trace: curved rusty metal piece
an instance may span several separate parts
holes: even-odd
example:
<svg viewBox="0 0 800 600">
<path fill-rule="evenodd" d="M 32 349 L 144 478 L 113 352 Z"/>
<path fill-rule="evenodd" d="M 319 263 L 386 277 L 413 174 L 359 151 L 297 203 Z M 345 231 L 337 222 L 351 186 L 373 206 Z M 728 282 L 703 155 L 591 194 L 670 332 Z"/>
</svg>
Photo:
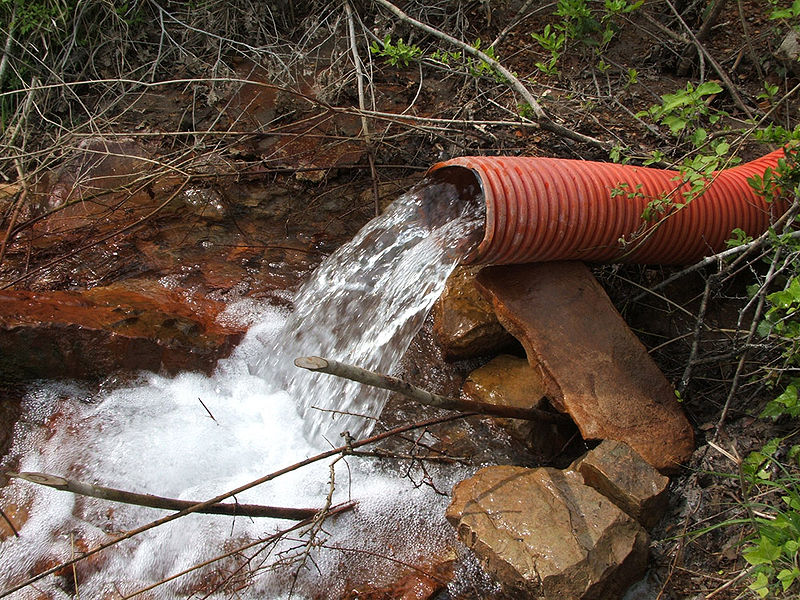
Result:
<svg viewBox="0 0 800 600">
<path fill-rule="evenodd" d="M 740 228 L 750 235 L 758 235 L 786 210 L 785 202 L 768 202 L 754 192 L 746 180 L 776 165 L 785 152 L 780 149 L 754 161 L 714 173 L 703 192 L 687 203 L 683 196 L 691 188 L 680 180 L 680 172 L 636 166 L 553 158 L 502 157 L 462 157 L 435 164 L 428 173 L 456 167 L 470 169 L 480 181 L 486 205 L 485 229 L 482 241 L 464 262 L 470 264 L 507 264 L 561 260 L 582 260 L 592 262 L 616 261 L 642 263 L 687 264 L 723 249 L 734 228 Z M 665 211 L 651 222 L 641 216 L 653 200 L 663 201 Z"/>
</svg>

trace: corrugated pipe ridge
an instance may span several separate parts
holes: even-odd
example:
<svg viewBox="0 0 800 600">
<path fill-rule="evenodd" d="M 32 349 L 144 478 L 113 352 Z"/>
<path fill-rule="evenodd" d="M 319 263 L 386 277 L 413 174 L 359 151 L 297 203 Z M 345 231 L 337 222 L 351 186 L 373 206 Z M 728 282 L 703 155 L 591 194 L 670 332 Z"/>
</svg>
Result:
<svg viewBox="0 0 800 600">
<path fill-rule="evenodd" d="M 687 184 L 679 185 L 681 175 L 676 171 L 610 163 L 551 158 L 499 157 L 461 157 L 434 165 L 429 172 L 448 167 L 462 167 L 472 170 L 480 180 L 486 204 L 486 220 L 483 240 L 464 262 L 471 264 L 508 264 L 557 260 L 583 260 L 593 262 L 619 261 L 640 263 L 687 264 L 723 249 L 734 228 L 740 228 L 750 235 L 758 235 L 786 210 L 785 202 L 768 202 L 756 195 L 746 180 L 754 174 L 763 175 L 767 167 L 775 167 L 785 150 L 781 149 L 756 160 L 728 169 L 715 172 L 703 193 L 681 207 L 674 206 L 654 222 L 646 222 L 641 215 L 651 200 L 664 197 L 683 203 L 683 192 L 689 189 Z M 611 196 L 614 189 L 622 189 L 623 193 Z"/>
</svg>

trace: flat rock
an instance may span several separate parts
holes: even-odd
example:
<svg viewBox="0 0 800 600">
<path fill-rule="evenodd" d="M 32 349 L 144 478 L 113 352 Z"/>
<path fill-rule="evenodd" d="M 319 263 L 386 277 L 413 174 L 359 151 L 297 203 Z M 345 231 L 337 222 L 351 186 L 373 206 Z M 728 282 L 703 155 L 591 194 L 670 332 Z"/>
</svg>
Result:
<svg viewBox="0 0 800 600">
<path fill-rule="evenodd" d="M 442 348 L 446 359 L 464 359 L 494 353 L 512 344 L 514 339 L 500 324 L 489 301 L 485 299 L 475 285 L 475 279 L 480 267 L 458 267 L 449 278 L 442 294 L 433 309 L 434 321 L 433 332 L 436 340 Z"/>
<path fill-rule="evenodd" d="M 610 439 L 625 442 L 659 471 L 673 471 L 691 455 L 694 446 L 693 431 L 675 397 L 672 387 L 650 357 L 644 347 L 627 326 L 602 288 L 585 265 L 578 262 L 547 263 L 484 268 L 478 276 L 477 283 L 491 298 L 500 323 L 523 344 L 532 365 L 540 365 L 547 377 L 548 396 L 555 408 L 571 415 L 585 439 Z"/>
<path fill-rule="evenodd" d="M 503 406 L 510 406 L 520 408 L 535 408 L 546 410 L 550 407 L 545 395 L 545 387 L 544 378 L 539 368 L 532 367 L 526 359 L 508 355 L 499 355 L 483 366 L 471 372 L 466 379 L 462 388 L 462 395 L 472 400 Z M 534 454 L 538 462 L 548 462 L 554 458 L 569 441 L 575 433 L 575 428 L 570 424 L 559 425 L 526 420 L 495 418 L 495 422 L 501 425 L 515 438 L 527 446 Z"/>
<path fill-rule="evenodd" d="M 641 526 L 600 493 L 583 483 L 577 474 L 550 468 L 531 469 L 511 466 L 495 466 L 481 469 L 473 477 L 456 484 L 446 516 L 457 529 L 460 539 L 474 551 L 507 590 L 523 597 L 542 597 L 554 600 L 591 599 L 611 600 L 618 597 L 645 573 L 648 551 L 648 536 Z"/>
<path fill-rule="evenodd" d="M 174 373 L 184 370 L 210 371 L 218 359 L 229 354 L 242 337 L 244 328 L 219 324 L 215 318 L 226 305 L 203 298 L 190 298 L 153 284 L 135 289 L 117 285 L 80 291 L 33 292 L 18 290 L 0 292 L 0 375 L 6 380 L 26 380 L 40 378 L 101 378 L 117 370 L 148 370 Z"/>
<path fill-rule="evenodd" d="M 585 483 L 597 490 L 648 529 L 656 524 L 664 514 L 668 503 L 667 492 L 669 479 L 661 474 L 624 443 L 610 440 L 606 440 L 576 462 L 575 468 L 582 476 Z"/>
</svg>

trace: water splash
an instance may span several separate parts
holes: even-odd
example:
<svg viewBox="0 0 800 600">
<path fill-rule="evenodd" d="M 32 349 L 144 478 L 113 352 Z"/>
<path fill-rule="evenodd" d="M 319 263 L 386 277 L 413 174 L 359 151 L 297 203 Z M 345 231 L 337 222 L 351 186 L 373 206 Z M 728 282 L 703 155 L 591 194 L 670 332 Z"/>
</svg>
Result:
<svg viewBox="0 0 800 600">
<path fill-rule="evenodd" d="M 291 366 L 296 355 L 322 354 L 385 372 L 393 370 L 454 266 L 476 241 L 475 187 L 457 187 L 445 177 L 409 192 L 339 252 L 331 256 L 298 295 L 292 315 L 248 300 L 230 309 L 224 317 L 255 323 L 231 358 L 221 361 L 213 377 L 186 373 L 173 378 L 147 374 L 129 386 L 96 393 L 60 384 L 37 387 L 28 394 L 4 468 L 46 472 L 117 488 L 190 500 L 207 499 L 317 453 L 321 440 L 302 433 L 324 433 L 330 415 L 313 409 L 314 405 L 377 415 L 384 401 L 371 390 L 332 379 L 317 378 Z M 346 462 L 318 463 L 236 496 L 241 503 L 303 507 L 321 506 L 330 492 L 334 503 L 357 499 L 358 509 L 325 523 L 324 535 L 312 549 L 313 568 L 302 566 L 306 538 L 288 538 L 275 545 L 259 545 L 160 586 L 141 597 L 170 599 L 197 596 L 219 587 L 209 598 L 284 598 L 292 589 L 296 598 L 339 597 L 349 578 L 379 585 L 394 567 L 443 552 L 457 543 L 443 516 L 448 498 L 419 483 L 422 475 L 409 468 L 403 474 L 369 459 L 349 456 Z M 68 570 L 11 595 L 15 599 L 75 597 L 75 579 L 82 597 L 97 598 L 128 595 L 199 563 L 275 533 L 288 524 L 271 520 L 192 515 L 140 535 Z M 0 541 L 0 591 L 25 580 L 29 575 L 163 515 L 165 511 L 118 505 L 14 481 L 0 491 L 2 507 L 21 507 L 29 516 L 18 537 Z M 447 489 L 473 471 L 468 467 L 428 465 L 423 474 L 439 489 Z M 366 431 L 365 420 L 345 415 L 331 430 Z"/>
<path fill-rule="evenodd" d="M 319 355 L 383 373 L 392 373 L 432 306 L 443 290 L 447 278 L 455 267 L 479 241 L 483 219 L 478 203 L 478 184 L 474 177 L 454 182 L 464 172 L 443 170 L 437 179 L 424 181 L 395 201 L 386 212 L 366 225 L 355 238 L 324 261 L 301 290 L 295 302 L 295 308 L 281 334 L 267 344 L 265 355 L 253 370 L 266 380 L 274 382 L 298 400 L 307 436 L 312 440 L 321 436 L 336 439 L 341 432 L 348 431 L 356 438 L 368 433 L 388 398 L 388 393 L 345 380 L 298 371 L 292 360 L 299 356 Z"/>
</svg>

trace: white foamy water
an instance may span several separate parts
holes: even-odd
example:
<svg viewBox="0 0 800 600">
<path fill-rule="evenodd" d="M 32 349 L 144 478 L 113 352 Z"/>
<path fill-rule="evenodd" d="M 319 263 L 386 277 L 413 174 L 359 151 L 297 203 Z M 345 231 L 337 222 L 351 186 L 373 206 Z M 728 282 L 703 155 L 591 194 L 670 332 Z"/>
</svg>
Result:
<svg viewBox="0 0 800 600">
<path fill-rule="evenodd" d="M 128 490 L 196 501 L 208 499 L 327 449 L 326 436 L 338 446 L 338 432 L 365 433 L 372 421 L 313 408 L 377 416 L 386 398 L 327 376 L 308 374 L 289 365 L 295 356 L 319 354 L 386 372 L 393 370 L 441 289 L 449 272 L 467 249 L 461 242 L 475 229 L 474 217 L 464 216 L 459 198 L 451 197 L 455 210 L 426 204 L 449 189 L 445 185 L 404 197 L 346 247 L 326 261 L 295 299 L 295 311 L 289 314 L 251 301 L 230 308 L 225 317 L 255 322 L 240 347 L 210 377 L 188 373 L 170 378 L 148 373 L 128 386 L 91 395 L 78 387 L 55 383 L 30 391 L 5 465 Z M 145 598 L 285 598 L 337 598 L 348 584 L 378 583 L 421 557 L 442 554 L 456 541 L 442 514 L 449 499 L 423 484 L 420 468 L 352 456 L 315 463 L 236 496 L 237 502 L 294 507 L 322 507 L 330 494 L 334 504 L 355 500 L 358 508 L 326 522 L 322 530 L 298 530 L 275 544 L 255 543 L 293 524 L 287 521 L 192 514 L 127 540 L 76 566 L 12 594 L 13 598 L 73 598 L 75 579 L 81 598 L 121 598 L 227 552 L 229 556 L 138 596 Z M 121 505 L 15 481 L 2 490 L 2 507 L 22 506 L 29 515 L 18 537 L 0 543 L 0 592 L 113 536 L 169 514 L 165 511 Z M 448 490 L 469 472 L 463 467 L 427 465 L 425 474 L 439 490 Z"/>
</svg>

